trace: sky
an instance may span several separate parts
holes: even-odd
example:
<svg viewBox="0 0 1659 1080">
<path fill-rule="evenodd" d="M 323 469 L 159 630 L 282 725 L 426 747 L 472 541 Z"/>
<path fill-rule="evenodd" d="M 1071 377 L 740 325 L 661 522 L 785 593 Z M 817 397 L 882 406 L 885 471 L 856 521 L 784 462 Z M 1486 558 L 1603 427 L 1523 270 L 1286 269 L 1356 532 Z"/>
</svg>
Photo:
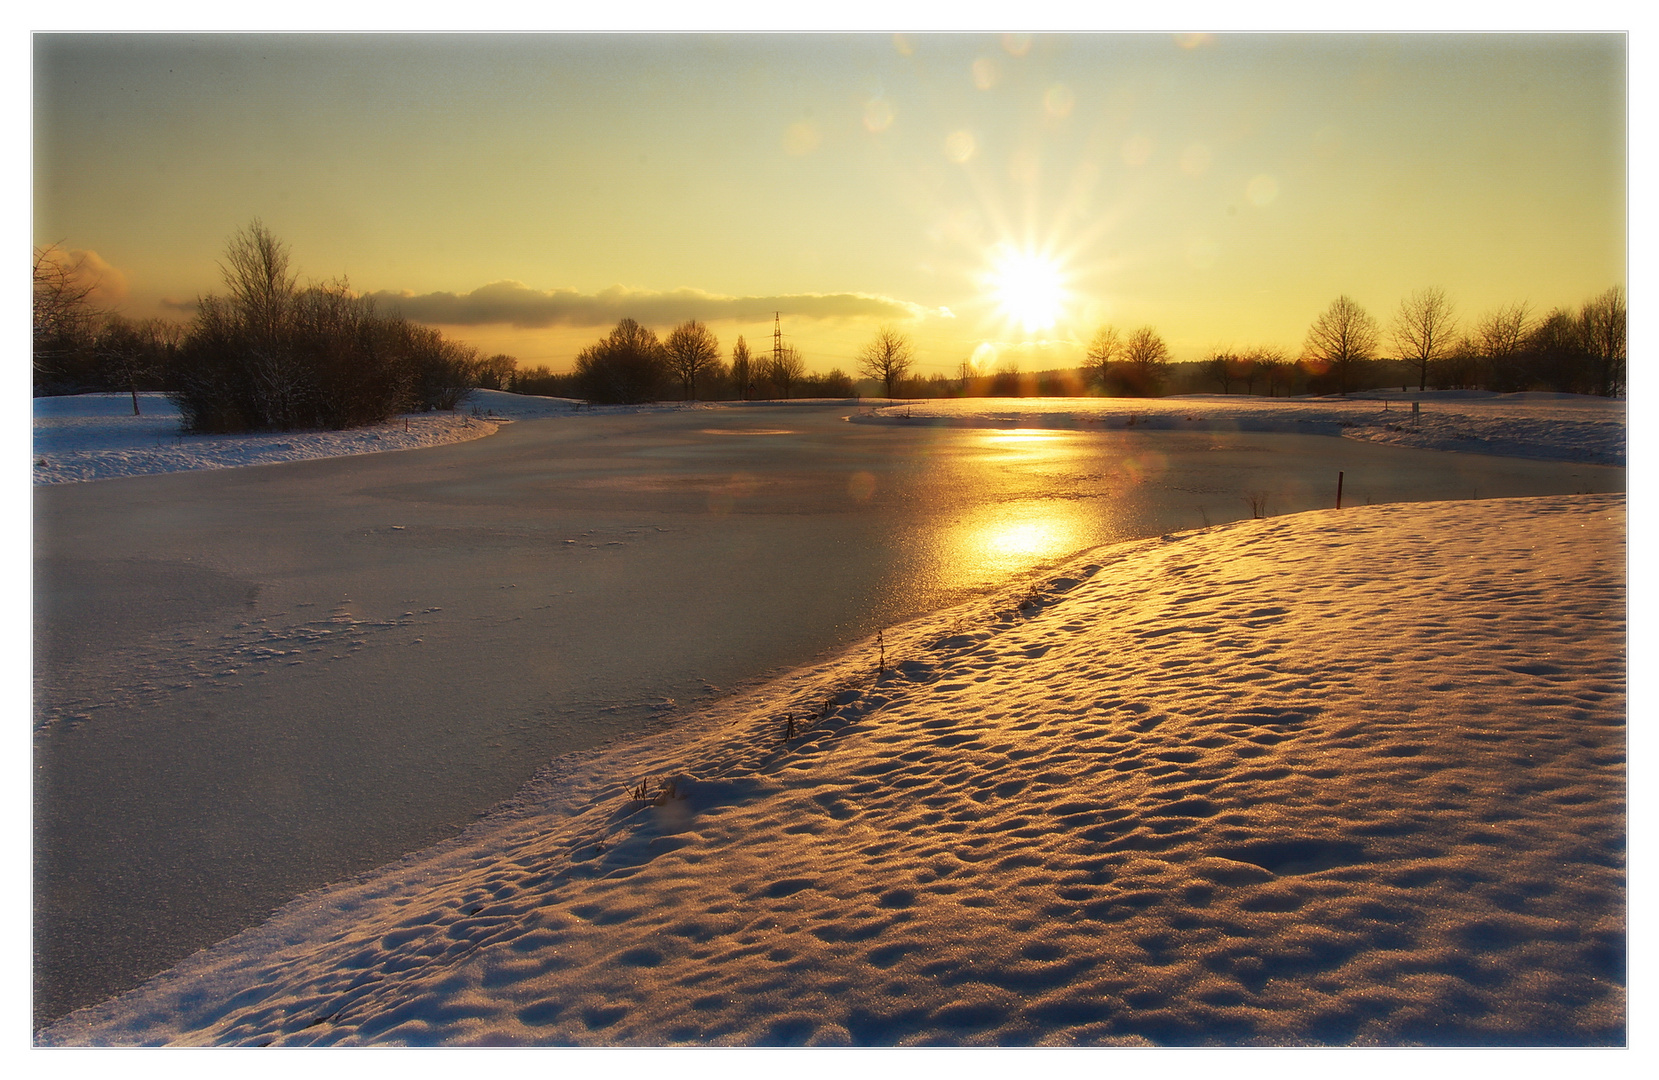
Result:
<svg viewBox="0 0 1659 1080">
<path fill-rule="evenodd" d="M 1021 35 L 35 35 L 33 46 L 33 243 L 84 253 L 103 273 L 103 300 L 131 316 L 188 319 L 196 297 L 219 288 L 217 263 L 230 236 L 257 217 L 288 245 L 303 278 L 336 280 L 482 349 L 559 370 L 624 316 L 664 333 L 686 318 L 707 322 L 727 352 L 739 334 L 765 352 L 775 319 L 811 369 L 856 371 L 859 350 L 885 322 L 913 339 L 920 373 L 1073 366 L 1099 326 L 1154 327 L 1180 361 L 1221 349 L 1272 345 L 1296 356 L 1312 320 L 1340 293 L 1354 298 L 1384 325 L 1413 290 L 1441 287 L 1466 323 L 1506 302 L 1574 306 L 1626 279 L 1626 38 L 1616 34 L 1071 34 Z"/>
</svg>

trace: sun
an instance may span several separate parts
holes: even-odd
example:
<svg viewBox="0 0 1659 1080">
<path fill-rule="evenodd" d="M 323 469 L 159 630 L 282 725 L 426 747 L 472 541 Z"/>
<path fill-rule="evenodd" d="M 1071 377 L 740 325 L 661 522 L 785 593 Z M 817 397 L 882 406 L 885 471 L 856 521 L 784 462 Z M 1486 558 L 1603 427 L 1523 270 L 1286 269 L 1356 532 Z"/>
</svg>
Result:
<svg viewBox="0 0 1659 1080">
<path fill-rule="evenodd" d="M 1042 253 L 999 244 L 990 254 L 990 269 L 986 276 L 986 285 L 1004 317 L 1029 333 L 1050 329 L 1059 321 L 1068 298 L 1064 271 L 1057 260 Z"/>
</svg>

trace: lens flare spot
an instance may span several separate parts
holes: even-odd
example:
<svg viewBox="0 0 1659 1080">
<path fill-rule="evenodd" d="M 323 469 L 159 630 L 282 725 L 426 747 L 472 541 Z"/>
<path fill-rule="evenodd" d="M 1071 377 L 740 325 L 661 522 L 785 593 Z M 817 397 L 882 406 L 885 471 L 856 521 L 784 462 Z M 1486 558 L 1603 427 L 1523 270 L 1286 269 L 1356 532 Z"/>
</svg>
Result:
<svg viewBox="0 0 1659 1080">
<path fill-rule="evenodd" d="M 1069 88 L 1062 84 L 1053 84 L 1044 94 L 1044 108 L 1047 115 L 1055 119 L 1062 119 L 1071 113 L 1075 105 L 1075 95 Z"/>
<path fill-rule="evenodd" d="M 875 476 L 866 470 L 853 473 L 848 482 L 848 493 L 851 498 L 861 502 L 868 501 L 875 491 L 877 484 Z"/>
<path fill-rule="evenodd" d="M 972 66 L 972 75 L 975 86 L 982 91 L 993 89 L 1001 80 L 1001 73 L 1000 66 L 997 61 L 991 58 L 983 57 L 975 60 Z"/>
<path fill-rule="evenodd" d="M 785 151 L 794 156 L 804 156 L 815 150 L 820 143 L 821 137 L 816 125 L 809 121 L 800 121 L 790 125 L 786 130 L 784 137 Z"/>
<path fill-rule="evenodd" d="M 1202 143 L 1191 143 L 1183 152 L 1180 161 L 1180 169 L 1188 175 L 1196 177 L 1201 175 L 1208 170 L 1212 162 L 1213 156 L 1209 147 Z"/>
<path fill-rule="evenodd" d="M 1266 174 L 1262 174 L 1255 177 L 1249 182 L 1246 192 L 1249 202 L 1258 207 L 1264 207 L 1272 203 L 1277 197 L 1279 193 L 1279 184 L 1275 178 Z"/>
<path fill-rule="evenodd" d="M 891 126 L 895 118 L 895 111 L 892 105 L 884 99 L 878 98 L 869 101 L 865 104 L 863 122 L 866 129 L 873 134 L 885 131 Z"/>
<path fill-rule="evenodd" d="M 1150 138 L 1144 135 L 1136 135 L 1127 140 L 1122 147 L 1122 156 L 1126 164 L 1135 167 L 1144 166 L 1151 158 L 1153 151 L 1153 144 Z"/>
<path fill-rule="evenodd" d="M 966 130 L 958 130 L 950 134 L 945 141 L 945 154 L 954 162 L 958 164 L 964 164 L 974 157 L 977 147 L 976 140 L 972 133 Z"/>
<path fill-rule="evenodd" d="M 1220 253 L 1219 245 L 1205 234 L 1195 234 L 1187 238 L 1186 254 L 1189 264 L 1198 269 L 1209 269 L 1218 262 Z"/>
</svg>

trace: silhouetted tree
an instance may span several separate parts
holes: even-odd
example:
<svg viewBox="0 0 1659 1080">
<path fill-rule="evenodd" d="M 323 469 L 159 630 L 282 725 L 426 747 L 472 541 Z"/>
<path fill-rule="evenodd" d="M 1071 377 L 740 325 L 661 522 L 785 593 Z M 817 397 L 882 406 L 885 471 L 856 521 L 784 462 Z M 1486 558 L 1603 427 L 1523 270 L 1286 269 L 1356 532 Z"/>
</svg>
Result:
<svg viewBox="0 0 1659 1080">
<path fill-rule="evenodd" d="M 913 348 L 908 338 L 888 325 L 883 325 L 878 330 L 874 338 L 859 351 L 858 358 L 862 374 L 883 383 L 885 397 L 893 397 L 896 385 L 909 370 L 913 362 Z"/>
<path fill-rule="evenodd" d="M 61 392 L 87 388 L 97 362 L 93 349 L 96 328 L 106 314 L 91 301 L 99 279 L 88 267 L 85 255 L 71 256 L 55 244 L 33 249 L 32 345 L 34 382 L 37 392 Z"/>
<path fill-rule="evenodd" d="M 1216 350 L 1204 361 L 1206 373 L 1220 384 L 1222 395 L 1228 394 L 1237 370 L 1238 358 L 1235 353 L 1225 350 Z"/>
<path fill-rule="evenodd" d="M 109 317 L 97 335 L 94 347 L 105 386 L 125 388 L 131 395 L 134 416 L 141 415 L 138 394 L 140 390 L 158 388 L 182 337 L 182 326 L 159 319 L 134 322 L 118 315 Z"/>
<path fill-rule="evenodd" d="M 477 384 L 479 388 L 501 391 L 509 390 L 517 365 L 517 359 L 507 354 L 495 354 L 479 361 Z"/>
<path fill-rule="evenodd" d="M 753 391 L 756 374 L 752 356 L 744 338 L 740 334 L 733 348 L 730 369 L 730 377 L 737 395 L 741 400 L 749 400 Z"/>
<path fill-rule="evenodd" d="M 1427 388 L 1430 367 L 1446 356 L 1455 339 L 1455 317 L 1453 308 L 1440 288 L 1425 288 L 1417 291 L 1402 301 L 1392 324 L 1392 339 L 1400 359 L 1414 367 L 1419 375 L 1420 391 Z"/>
<path fill-rule="evenodd" d="M 699 376 L 704 374 L 718 362 L 719 348 L 716 337 L 698 320 L 688 320 L 671 331 L 663 344 L 669 372 L 680 380 L 685 400 L 694 400 L 696 396 L 696 384 Z"/>
<path fill-rule="evenodd" d="M 401 375 L 407 379 L 413 408 L 421 411 L 452 410 L 463 402 L 478 382 L 481 359 L 475 346 L 447 339 L 434 328 L 398 319 L 389 322 L 386 329 L 395 345 L 390 368 L 380 372 L 378 364 L 371 368 L 377 379 L 390 380 Z M 374 390 L 377 399 L 382 392 L 391 397 L 392 386 L 388 381 L 382 390 Z"/>
<path fill-rule="evenodd" d="M 1432 371 L 1434 385 L 1441 389 L 1474 387 L 1480 385 L 1481 351 L 1474 337 L 1466 333 L 1448 348 L 1444 356 Z"/>
<path fill-rule="evenodd" d="M 664 349 L 654 333 L 629 318 L 623 318 L 606 338 L 582 351 L 576 359 L 574 370 L 584 397 L 592 403 L 636 404 L 656 400 L 668 371 Z"/>
<path fill-rule="evenodd" d="M 578 378 L 574 372 L 554 373 L 549 366 L 539 365 L 528 369 L 521 368 L 514 371 L 507 387 L 510 392 L 518 394 L 578 398 L 581 394 Z"/>
<path fill-rule="evenodd" d="M 1097 329 L 1085 351 L 1086 364 L 1090 373 L 1104 390 L 1109 390 L 1111 384 L 1109 375 L 1113 366 L 1122 354 L 1123 347 L 1117 328 L 1108 324 Z"/>
<path fill-rule="evenodd" d="M 1377 340 L 1377 327 L 1374 319 L 1345 294 L 1337 298 L 1313 323 L 1306 338 L 1305 351 L 1307 358 L 1335 373 L 1340 394 L 1345 395 L 1352 384 L 1355 364 L 1372 358 Z"/>
<path fill-rule="evenodd" d="M 791 395 L 792 388 L 805 376 L 805 364 L 798 350 L 792 345 L 782 345 L 780 349 L 763 364 L 763 379 L 773 389 L 773 395 L 788 399 Z"/>
<path fill-rule="evenodd" d="M 1287 385 L 1290 363 L 1281 349 L 1269 346 L 1258 346 L 1249 351 L 1246 355 L 1253 374 L 1258 375 L 1266 381 L 1268 396 L 1273 397 L 1275 384 Z"/>
<path fill-rule="evenodd" d="M 1254 384 L 1261 375 L 1258 365 L 1256 354 L 1252 351 L 1246 351 L 1239 354 L 1236 361 L 1235 376 L 1245 384 L 1245 394 L 1254 395 Z"/>
<path fill-rule="evenodd" d="M 383 421 L 407 409 L 453 409 L 479 379 L 481 362 L 474 347 L 445 339 L 436 329 L 378 313 L 370 299 L 354 294 L 344 280 L 298 288 L 286 248 L 257 220 L 231 238 L 221 269 L 227 293 L 200 297 L 197 313 L 171 365 L 169 397 L 177 404 L 186 430 L 204 432 L 351 427 Z"/>
<path fill-rule="evenodd" d="M 809 397 L 852 397 L 855 391 L 853 380 L 839 368 L 833 368 L 827 374 L 806 376 L 800 384 L 803 395 Z"/>
<path fill-rule="evenodd" d="M 1146 326 L 1137 330 L 1124 341 L 1122 361 L 1108 367 L 1109 392 L 1126 396 L 1155 396 L 1161 393 L 1165 380 L 1169 357 L 1167 345 L 1152 327 Z"/>
<path fill-rule="evenodd" d="M 1528 305 L 1522 302 L 1502 306 L 1484 315 L 1476 326 L 1474 338 L 1486 371 L 1486 385 L 1491 389 L 1507 392 L 1522 389 L 1527 385 L 1529 374 L 1524 368 L 1523 359 L 1531 327 Z"/>
<path fill-rule="evenodd" d="M 1622 288 L 1616 286 L 1584 304 L 1579 316 L 1579 333 L 1582 344 L 1592 363 L 1594 392 L 1602 396 L 1610 397 L 1622 395 L 1626 388 L 1627 316 L 1626 300 Z"/>
<path fill-rule="evenodd" d="M 1557 307 L 1546 314 L 1531 331 L 1527 339 L 1525 364 L 1532 375 L 1523 386 L 1540 386 L 1560 393 L 1590 393 L 1594 391 L 1595 378 L 1589 353 L 1582 338 L 1580 320 L 1569 309 Z"/>
</svg>

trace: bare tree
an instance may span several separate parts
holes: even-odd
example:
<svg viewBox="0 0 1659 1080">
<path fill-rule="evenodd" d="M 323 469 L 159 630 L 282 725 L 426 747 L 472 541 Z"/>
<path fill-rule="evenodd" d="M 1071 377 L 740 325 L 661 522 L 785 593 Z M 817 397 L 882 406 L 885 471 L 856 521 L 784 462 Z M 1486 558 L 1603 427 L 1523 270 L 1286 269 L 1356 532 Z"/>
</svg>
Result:
<svg viewBox="0 0 1659 1080">
<path fill-rule="evenodd" d="M 293 309 L 298 295 L 297 275 L 290 271 L 290 252 L 258 218 L 232 236 L 219 267 L 227 292 L 228 314 L 240 325 L 251 364 L 254 390 L 262 414 L 278 419 L 281 429 L 304 425 L 296 419 L 305 411 L 306 380 L 299 359 L 291 345 Z"/>
<path fill-rule="evenodd" d="M 1447 356 L 1455 341 L 1456 332 L 1454 308 L 1439 288 L 1424 288 L 1402 300 L 1392 325 L 1392 339 L 1400 359 L 1410 362 L 1419 372 L 1420 392 L 1426 388 L 1429 367 Z"/>
<path fill-rule="evenodd" d="M 730 374 L 733 383 L 741 399 L 748 400 L 752 392 L 755 375 L 753 358 L 744 338 L 740 334 L 733 347 Z"/>
<path fill-rule="evenodd" d="M 1482 318 L 1476 328 L 1476 338 L 1484 354 L 1490 359 L 1508 358 L 1521 350 L 1529 333 L 1531 320 L 1529 305 L 1523 302 L 1500 307 Z"/>
<path fill-rule="evenodd" d="M 1252 371 L 1266 380 L 1268 396 L 1274 396 L 1274 385 L 1277 380 L 1282 380 L 1289 367 L 1289 361 L 1282 350 L 1271 346 L 1260 346 L 1249 350 L 1246 356 L 1250 363 Z"/>
<path fill-rule="evenodd" d="M 702 322 L 692 319 L 677 326 L 664 341 L 664 349 L 669 371 L 681 381 L 685 401 L 695 400 L 697 378 L 711 370 L 719 361 L 719 348 L 717 339 Z"/>
<path fill-rule="evenodd" d="M 297 275 L 289 272 L 290 250 L 256 217 L 247 227 L 233 235 L 227 246 L 225 258 L 219 265 L 231 301 L 252 329 L 275 337 L 280 334 L 290 305 L 297 294 Z"/>
<path fill-rule="evenodd" d="M 1339 393 L 1345 395 L 1351 383 L 1354 363 L 1370 359 L 1375 351 L 1378 332 L 1375 320 L 1348 296 L 1342 294 L 1313 323 L 1306 338 L 1305 349 L 1308 358 L 1334 369 L 1338 378 Z"/>
<path fill-rule="evenodd" d="M 1522 387 L 1541 385 L 1553 391 L 1563 393 L 1588 393 L 1593 391 L 1592 361 L 1584 341 L 1579 317 L 1567 307 L 1557 307 L 1545 314 L 1529 332 L 1520 373 Z"/>
<path fill-rule="evenodd" d="M 1525 351 L 1533 326 L 1528 303 L 1521 302 L 1502 306 L 1484 315 L 1477 324 L 1474 338 L 1487 369 L 1487 386 L 1496 389 L 1518 387 L 1524 383 L 1524 374 L 1517 369 Z"/>
<path fill-rule="evenodd" d="M 1624 393 L 1626 384 L 1627 325 L 1627 307 L 1623 289 L 1615 286 L 1600 296 L 1584 304 L 1580 314 L 1580 333 L 1584 346 L 1595 366 L 1596 393 L 1610 398 Z"/>
<path fill-rule="evenodd" d="M 1437 386 L 1445 388 L 1468 388 L 1477 386 L 1480 363 L 1480 350 L 1473 336 L 1464 332 L 1449 348 L 1439 367 Z"/>
<path fill-rule="evenodd" d="M 481 360 L 478 366 L 478 385 L 480 389 L 505 390 L 511 386 L 517 367 L 517 359 L 511 355 L 498 353 Z"/>
<path fill-rule="evenodd" d="M 1113 364 L 1117 362 L 1122 354 L 1123 348 L 1118 330 L 1109 324 L 1098 328 L 1085 350 L 1087 367 L 1104 389 L 1108 385 L 1109 373 Z"/>
<path fill-rule="evenodd" d="M 135 322 L 113 314 L 107 319 L 96 340 L 95 351 L 104 378 L 109 385 L 121 385 L 131 393 L 133 416 L 141 415 L 138 395 L 141 383 L 156 386 L 169 360 L 183 339 L 183 326 L 163 319 L 151 319 Z"/>
<path fill-rule="evenodd" d="M 1124 364 L 1130 391 L 1139 396 L 1156 396 L 1162 389 L 1169 360 L 1169 350 L 1161 336 L 1149 325 L 1135 331 L 1126 341 L 1124 347 Z"/>
<path fill-rule="evenodd" d="M 774 386 L 784 399 L 788 399 L 795 384 L 801 381 L 805 374 L 805 364 L 797 348 L 792 345 L 782 345 L 779 349 L 764 365 L 764 378 Z"/>
<path fill-rule="evenodd" d="M 99 283 L 98 276 L 89 270 L 85 254 L 72 256 L 56 244 L 36 248 L 33 254 L 33 365 L 36 374 L 51 378 L 65 360 L 90 348 L 96 324 L 107 315 L 92 303 L 91 298 Z"/>
<path fill-rule="evenodd" d="M 1237 355 L 1229 350 L 1215 350 L 1204 361 L 1202 370 L 1220 384 L 1222 394 L 1227 395 L 1230 391 L 1230 385 L 1236 374 L 1238 359 Z"/>
<path fill-rule="evenodd" d="M 913 350 L 910 340 L 889 325 L 883 325 L 878 330 L 874 339 L 860 350 L 858 357 L 861 373 L 867 377 L 883 382 L 885 396 L 893 398 L 895 387 L 911 367 L 914 359 Z"/>
</svg>

